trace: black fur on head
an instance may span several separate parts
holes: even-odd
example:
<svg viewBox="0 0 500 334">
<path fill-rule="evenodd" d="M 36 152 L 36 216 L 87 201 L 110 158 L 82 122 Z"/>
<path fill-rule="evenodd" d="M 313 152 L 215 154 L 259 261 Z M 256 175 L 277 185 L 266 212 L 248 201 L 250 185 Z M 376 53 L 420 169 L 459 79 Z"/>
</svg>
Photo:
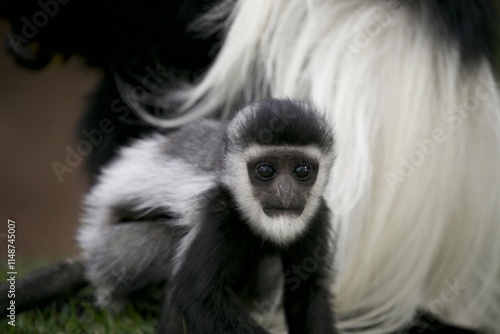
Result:
<svg viewBox="0 0 500 334">
<path fill-rule="evenodd" d="M 325 152 L 331 152 L 334 144 L 334 136 L 331 127 L 323 115 L 313 106 L 304 102 L 293 101 L 288 99 L 273 99 L 252 104 L 239 111 L 229 125 L 226 140 L 226 147 L 236 147 L 242 150 L 252 145 L 277 146 L 289 144 L 293 143 L 294 146 L 306 146 L 313 145 L 318 147 Z"/>
</svg>

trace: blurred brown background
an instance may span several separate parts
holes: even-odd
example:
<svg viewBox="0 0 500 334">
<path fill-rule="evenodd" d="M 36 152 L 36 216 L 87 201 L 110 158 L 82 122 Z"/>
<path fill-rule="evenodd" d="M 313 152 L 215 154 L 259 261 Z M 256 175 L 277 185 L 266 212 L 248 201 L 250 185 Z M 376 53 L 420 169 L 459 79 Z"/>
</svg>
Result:
<svg viewBox="0 0 500 334">
<path fill-rule="evenodd" d="M 87 97 L 100 79 L 100 72 L 86 67 L 81 59 L 72 59 L 66 64 L 53 64 L 42 71 L 31 71 L 16 65 L 13 59 L 8 56 L 0 45 L 0 157 L 0 205 L 1 209 L 0 240 L 0 262 L 2 266 L 6 261 L 6 245 L 7 219 L 13 219 L 16 223 L 16 257 L 18 265 L 35 260 L 61 258 L 76 252 L 74 236 L 78 221 L 80 199 L 87 186 L 86 174 L 84 162 L 74 168 L 73 172 L 64 174 L 62 183 L 58 180 L 51 165 L 54 160 L 65 164 L 66 152 L 65 147 L 69 145 L 74 148 L 77 142 L 77 123 L 84 110 Z M 9 29 L 8 22 L 0 20 L 0 42 L 4 40 Z"/>
</svg>

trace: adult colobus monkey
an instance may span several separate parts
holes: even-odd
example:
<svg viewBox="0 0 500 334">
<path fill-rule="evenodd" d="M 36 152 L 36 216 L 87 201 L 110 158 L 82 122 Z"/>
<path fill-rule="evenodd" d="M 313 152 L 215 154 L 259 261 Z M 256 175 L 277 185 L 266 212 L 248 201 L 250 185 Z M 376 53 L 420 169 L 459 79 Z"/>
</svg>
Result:
<svg viewBox="0 0 500 334">
<path fill-rule="evenodd" d="M 337 297 L 339 328 L 355 332 L 387 333 L 398 330 L 412 323 L 419 308 L 431 313 L 442 321 L 474 330 L 499 333 L 500 300 L 500 94 L 494 76 L 495 51 L 498 47 L 496 9 L 493 0 L 309 0 L 239 0 L 229 18 L 227 36 L 218 56 L 202 80 L 190 89 L 166 94 L 162 101 L 181 99 L 186 114 L 181 116 L 187 121 L 200 115 L 223 115 L 229 113 L 236 104 L 273 96 L 312 100 L 328 111 L 338 126 L 338 159 L 334 169 L 336 183 L 328 191 L 327 200 L 335 215 L 332 222 L 339 238 L 336 264 L 339 274 L 334 290 Z M 169 121 L 156 120 L 156 124 L 169 125 Z"/>
</svg>

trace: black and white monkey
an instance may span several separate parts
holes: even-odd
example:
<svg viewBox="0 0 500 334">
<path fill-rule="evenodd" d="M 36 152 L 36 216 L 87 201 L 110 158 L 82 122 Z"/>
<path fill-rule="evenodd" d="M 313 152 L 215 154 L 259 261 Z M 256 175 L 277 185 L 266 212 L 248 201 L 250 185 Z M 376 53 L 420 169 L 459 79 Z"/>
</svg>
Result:
<svg viewBox="0 0 500 334">
<path fill-rule="evenodd" d="M 166 90 L 157 103 L 180 106 L 176 124 L 189 123 L 199 116 L 228 116 L 237 105 L 276 96 L 315 101 L 337 124 L 336 143 L 339 154 L 334 165 L 335 185 L 326 191 L 327 202 L 335 213 L 331 220 L 336 234 L 336 268 L 338 275 L 332 288 L 336 297 L 337 328 L 353 333 L 382 333 L 399 332 L 413 326 L 422 311 L 443 323 L 478 332 L 499 333 L 500 301 L 500 176 L 500 91 L 497 84 L 499 40 L 498 29 L 498 1 L 494 0 L 237 0 L 229 0 L 231 12 L 226 22 L 226 34 L 219 53 L 205 75 L 191 87 L 177 91 Z M 130 252 L 130 264 L 100 265 L 92 268 L 95 278 L 120 276 L 121 272 L 138 273 L 159 254 L 139 261 L 139 255 Z M 129 221 L 169 219 L 169 213 L 150 211 L 144 203 L 153 203 L 161 194 L 157 187 L 144 186 L 143 201 L 127 207 L 137 207 Z M 164 247 L 170 235 L 157 230 L 147 247 L 154 249 Z M 128 227 L 121 225 L 123 242 L 135 240 L 133 223 Z M 104 165 L 111 156 L 104 145 L 96 149 L 103 152 L 96 160 Z M 156 171 L 146 165 L 136 169 L 137 176 Z M 192 173 L 201 186 L 211 182 L 200 173 Z M 152 120 L 153 124 L 172 125 L 172 121 Z M 116 290 L 127 290 L 116 283 L 107 283 Z M 440 332 L 432 326 L 417 331 Z M 92 116 L 95 122 L 105 115 L 98 112 Z M 128 105 L 137 107 L 142 101 L 129 101 Z M 147 155 L 146 149 L 135 153 L 142 158 Z M 206 175 L 212 175 L 210 169 L 202 163 Z M 103 209 L 98 209 L 109 217 L 116 217 Z M 114 148 L 124 143 L 113 139 Z M 188 202 L 179 201 L 181 210 Z M 118 181 L 116 189 L 126 188 Z M 187 49 L 200 50 L 197 44 Z M 127 167 L 138 166 L 136 161 Z"/>
<path fill-rule="evenodd" d="M 97 288 L 96 295 L 102 305 L 113 307 L 131 292 L 149 284 L 165 280 L 169 296 L 163 310 L 159 333 L 181 333 L 186 328 L 195 333 L 262 333 L 266 332 L 250 315 L 237 296 L 248 295 L 250 305 L 272 298 L 272 293 L 259 291 L 260 287 L 283 294 L 284 308 L 290 333 L 334 333 L 334 321 L 330 288 L 332 255 L 329 212 L 323 197 L 334 158 L 334 141 L 332 129 L 324 118 L 310 105 L 284 100 L 272 100 L 250 105 L 239 112 L 229 125 L 222 121 L 202 120 L 165 135 L 157 134 L 138 141 L 121 151 L 118 159 L 104 170 L 99 182 L 86 197 L 83 225 L 77 237 L 83 250 L 88 279 Z M 112 278 L 120 267 L 121 279 Z M 296 276 L 286 278 L 284 273 Z"/>
<path fill-rule="evenodd" d="M 23 297 L 19 300 L 21 309 L 47 298 L 61 290 L 83 285 L 83 276 L 95 289 L 94 294 L 99 305 L 112 310 L 120 310 L 132 294 L 154 285 L 164 286 L 165 296 L 158 333 L 251 333 L 284 332 L 283 313 L 290 333 L 335 333 L 335 325 L 331 289 L 334 244 L 329 212 L 323 195 L 329 180 L 335 156 L 333 130 L 326 118 L 310 104 L 285 100 L 270 100 L 252 104 L 240 110 L 230 122 L 206 119 L 194 122 L 178 129 L 146 136 L 121 149 L 116 158 L 104 168 L 96 183 L 85 197 L 82 224 L 77 236 L 82 252 L 76 261 L 59 264 L 20 281 Z M 39 282 L 48 282 L 42 288 Z"/>
</svg>

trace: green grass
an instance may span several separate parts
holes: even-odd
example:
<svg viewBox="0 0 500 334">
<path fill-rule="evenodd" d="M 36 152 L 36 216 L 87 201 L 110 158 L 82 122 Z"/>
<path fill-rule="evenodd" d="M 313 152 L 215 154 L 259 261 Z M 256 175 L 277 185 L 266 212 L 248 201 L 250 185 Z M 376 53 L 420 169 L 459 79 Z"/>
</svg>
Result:
<svg viewBox="0 0 500 334">
<path fill-rule="evenodd" d="M 45 307 L 16 314 L 16 327 L 7 324 L 8 318 L 0 319 L 0 333 L 33 334 L 43 333 L 52 334 L 139 334 L 154 333 L 158 322 L 159 306 L 146 301 L 130 305 L 119 313 L 111 313 L 98 308 L 93 304 L 92 288 L 86 288 L 75 295 L 55 301 Z M 447 328 L 426 313 L 425 317 L 415 322 L 414 327 L 410 332 L 403 331 L 398 334 L 411 333 L 422 333 L 425 329 L 425 333 L 444 333 Z M 28 272 L 55 261 L 37 261 L 30 264 L 19 266 L 18 271 L 18 279 Z M 0 266 L 0 283 L 6 282 L 6 269 Z"/>
<path fill-rule="evenodd" d="M 87 297 L 79 296 L 64 303 L 59 302 L 55 302 L 42 309 L 38 309 L 31 311 L 27 311 L 16 316 L 16 327 L 9 326 L 3 321 L 0 332 L 5 333 L 24 333 L 77 334 L 89 333 L 101 334 L 99 333 L 126 334 L 153 333 L 156 325 L 156 319 L 151 316 L 144 316 L 140 314 L 131 306 L 116 315 L 94 307 L 90 293 Z"/>
<path fill-rule="evenodd" d="M 154 333 L 157 324 L 158 310 L 150 305 L 146 304 L 136 305 L 130 305 L 123 311 L 115 314 L 102 310 L 94 305 L 91 289 L 87 288 L 75 295 L 51 303 L 45 307 L 16 314 L 16 327 L 8 325 L 9 318 L 0 319 L 0 333 L 33 334 L 37 333 L 60 334 L 99 334 L 103 333 L 118 334 L 131 334 Z M 19 268 L 17 279 L 21 278 L 23 274 L 47 262 L 38 260 L 37 263 Z M 2 267 L 0 275 L 0 282 L 4 283 L 6 278 L 5 271 Z"/>
</svg>

